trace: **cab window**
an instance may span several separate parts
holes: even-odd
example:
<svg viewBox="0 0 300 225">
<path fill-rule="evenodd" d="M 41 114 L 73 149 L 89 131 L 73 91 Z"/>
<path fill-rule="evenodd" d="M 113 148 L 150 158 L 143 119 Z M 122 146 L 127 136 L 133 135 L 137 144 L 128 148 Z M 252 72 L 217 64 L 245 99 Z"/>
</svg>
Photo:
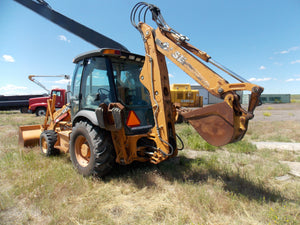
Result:
<svg viewBox="0 0 300 225">
<path fill-rule="evenodd" d="M 81 108 L 92 109 L 96 109 L 100 103 L 104 103 L 108 105 L 112 101 L 111 96 L 111 91 L 107 72 L 106 63 L 106 58 L 95 57 L 90 59 L 89 59 L 83 73 L 82 85 L 82 89 L 81 94 L 82 92 Z"/>
<path fill-rule="evenodd" d="M 61 96 L 61 92 L 59 91 L 52 91 L 52 95 L 54 95 L 54 94 L 58 97 L 59 97 Z"/>
<path fill-rule="evenodd" d="M 77 66 L 74 72 L 72 83 L 71 95 L 71 99 L 70 101 L 72 108 L 71 106 L 71 111 L 72 115 L 73 115 L 78 112 L 79 108 L 79 104 L 80 86 L 82 76 L 83 68 L 83 61 L 79 61 L 81 62 L 77 63 Z"/>
<path fill-rule="evenodd" d="M 142 84 L 139 79 L 139 76 L 142 68 L 142 64 L 138 64 L 135 62 L 123 62 L 120 60 L 114 59 L 112 62 L 114 74 L 116 86 L 117 91 L 118 99 L 121 102 L 126 106 L 143 105 L 147 105 L 151 104 L 150 101 L 148 92 L 146 88 Z"/>
<path fill-rule="evenodd" d="M 125 119 L 124 123 L 129 117 L 132 110 L 140 121 L 140 125 L 133 128 L 129 127 L 125 124 L 125 133 L 128 135 L 132 135 L 143 132 L 147 133 L 149 129 L 154 126 L 154 120 L 152 108 L 150 98 L 148 91 L 140 81 L 139 78 L 142 68 L 143 64 L 133 61 L 119 59 L 113 58 L 115 59 L 111 59 L 116 86 L 116 90 L 119 103 L 120 101 L 125 107 L 124 113 Z"/>
</svg>

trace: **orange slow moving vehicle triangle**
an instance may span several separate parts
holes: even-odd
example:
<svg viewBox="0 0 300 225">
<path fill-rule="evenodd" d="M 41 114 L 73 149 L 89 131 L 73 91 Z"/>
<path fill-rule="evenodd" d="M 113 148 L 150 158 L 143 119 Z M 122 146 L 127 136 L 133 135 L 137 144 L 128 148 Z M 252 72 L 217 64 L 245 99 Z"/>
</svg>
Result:
<svg viewBox="0 0 300 225">
<path fill-rule="evenodd" d="M 128 116 L 127 121 L 126 123 L 128 127 L 135 127 L 140 125 L 141 123 L 139 119 L 134 111 L 130 111 Z"/>
</svg>

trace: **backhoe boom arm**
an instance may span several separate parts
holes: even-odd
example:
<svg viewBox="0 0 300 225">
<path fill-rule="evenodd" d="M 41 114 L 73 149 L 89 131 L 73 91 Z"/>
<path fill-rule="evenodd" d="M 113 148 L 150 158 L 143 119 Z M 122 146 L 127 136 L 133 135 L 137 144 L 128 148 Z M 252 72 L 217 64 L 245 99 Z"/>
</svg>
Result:
<svg viewBox="0 0 300 225">
<path fill-rule="evenodd" d="M 155 111 L 154 116 L 161 121 L 157 125 L 159 128 L 157 133 L 165 134 L 164 140 L 168 140 L 170 124 L 174 123 L 170 115 L 172 115 L 172 107 L 168 107 L 170 100 L 170 91 L 168 73 L 165 58 L 166 57 L 176 64 L 180 68 L 198 83 L 212 94 L 217 97 L 224 99 L 224 102 L 213 105 L 187 113 L 181 113 L 206 141 L 215 146 L 219 146 L 238 141 L 242 139 L 247 130 L 248 120 L 253 118 L 253 112 L 255 108 L 259 103 L 259 97 L 263 90 L 263 88 L 257 85 L 249 83 L 243 78 L 229 70 L 220 64 L 212 60 L 208 54 L 187 43 L 189 39 L 185 36 L 177 32 L 166 24 L 160 12 L 159 8 L 153 5 L 141 2 L 134 7 L 131 14 L 131 19 L 132 23 L 140 32 L 144 41 L 146 56 L 144 67 L 140 76 L 141 81 L 149 91 Z M 229 83 L 222 77 L 200 61 L 199 59 L 212 64 L 237 79 L 241 83 Z M 240 106 L 239 97 L 235 91 L 251 91 L 251 95 L 247 111 Z M 155 30 L 149 25 L 145 23 L 146 13 L 151 10 L 152 18 L 159 27 Z M 144 10 L 143 22 L 141 20 L 141 15 Z"/>
</svg>

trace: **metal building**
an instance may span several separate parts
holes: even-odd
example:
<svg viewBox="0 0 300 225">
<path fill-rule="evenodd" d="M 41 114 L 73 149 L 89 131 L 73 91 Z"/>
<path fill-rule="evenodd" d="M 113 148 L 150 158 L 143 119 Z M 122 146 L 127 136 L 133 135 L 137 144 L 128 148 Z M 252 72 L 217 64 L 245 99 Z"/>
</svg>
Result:
<svg viewBox="0 0 300 225">
<path fill-rule="evenodd" d="M 289 94 L 262 94 L 261 93 L 260 100 L 263 104 L 266 103 L 290 103 L 291 101 L 291 95 Z M 250 94 L 244 94 L 243 99 L 243 103 L 248 103 L 250 98 Z"/>
<path fill-rule="evenodd" d="M 202 96 L 203 96 L 203 105 L 213 104 L 223 102 L 223 99 L 216 97 L 208 92 L 206 89 L 199 85 L 193 84 L 195 85 L 191 85 L 191 88 L 194 90 L 199 90 L 199 95 Z M 237 91 L 237 94 L 240 96 L 241 102 L 243 97 L 243 92 L 241 91 Z"/>
<path fill-rule="evenodd" d="M 260 96 L 260 100 L 263 102 L 261 103 L 290 103 L 291 101 L 291 95 L 289 94 L 263 94 Z"/>
</svg>

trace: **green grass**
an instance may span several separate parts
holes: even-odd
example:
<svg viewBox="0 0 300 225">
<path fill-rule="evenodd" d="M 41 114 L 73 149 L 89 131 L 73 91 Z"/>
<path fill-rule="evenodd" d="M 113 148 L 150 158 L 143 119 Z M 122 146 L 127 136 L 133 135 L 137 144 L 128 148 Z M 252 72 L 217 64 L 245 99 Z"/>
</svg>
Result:
<svg viewBox="0 0 300 225">
<path fill-rule="evenodd" d="M 288 142 L 300 142 L 300 123 L 296 121 L 269 121 L 271 122 L 263 121 L 250 121 L 249 124 L 247 133 L 244 138 L 244 140 L 251 141 L 267 141 Z"/>
<path fill-rule="evenodd" d="M 300 94 L 293 94 L 295 95 L 291 95 L 291 103 L 300 103 Z"/>
<path fill-rule="evenodd" d="M 177 124 L 176 127 L 177 133 L 181 138 L 185 144 L 185 148 L 189 149 L 205 151 L 216 151 L 217 147 L 214 146 L 207 143 L 193 128 L 193 127 L 185 123 L 181 123 L 183 124 Z M 254 152 L 256 150 L 256 146 L 255 146 L 249 142 L 245 141 L 236 142 L 236 143 L 225 145 L 227 146 L 222 148 L 225 149 L 231 152 L 248 153 Z"/>
<path fill-rule="evenodd" d="M 290 152 L 288 156 L 283 153 L 274 151 L 257 149 L 246 140 L 219 148 L 209 149 L 188 124 L 180 124 L 176 127 L 189 149 L 194 149 L 197 154 L 193 156 L 187 151 L 180 152 L 178 157 L 169 160 L 156 165 L 148 163 L 136 163 L 126 166 L 117 166 L 110 175 L 103 179 L 91 178 L 84 178 L 74 170 L 68 154 L 52 157 L 43 157 L 38 147 L 25 149 L 17 145 L 18 135 L 18 126 L 26 123 L 33 124 L 43 120 L 32 115 L 23 115 L 17 114 L 0 114 L 1 128 L 0 141 L 0 224 L 297 224 L 300 220 L 299 212 L 300 202 L 300 183 L 298 178 L 292 178 L 284 182 L 277 181 L 276 177 L 284 175 L 290 170 L 278 161 L 289 159 L 297 160 L 297 156 Z"/>
<path fill-rule="evenodd" d="M 266 111 L 267 112 L 263 112 L 263 115 L 266 117 L 270 117 L 272 114 L 270 112 Z"/>
<path fill-rule="evenodd" d="M 216 151 L 214 150 L 217 148 L 209 144 L 204 140 L 202 138 L 193 128 L 193 127 L 185 123 L 181 123 L 183 124 L 177 124 L 176 127 L 177 133 L 183 141 L 185 146 L 185 148 L 197 150 Z"/>
<path fill-rule="evenodd" d="M 225 148 L 230 152 L 242 153 L 249 154 L 255 152 L 257 150 L 256 146 L 249 142 L 243 140 L 238 142 L 226 145 L 227 146 L 223 148 Z"/>
</svg>

